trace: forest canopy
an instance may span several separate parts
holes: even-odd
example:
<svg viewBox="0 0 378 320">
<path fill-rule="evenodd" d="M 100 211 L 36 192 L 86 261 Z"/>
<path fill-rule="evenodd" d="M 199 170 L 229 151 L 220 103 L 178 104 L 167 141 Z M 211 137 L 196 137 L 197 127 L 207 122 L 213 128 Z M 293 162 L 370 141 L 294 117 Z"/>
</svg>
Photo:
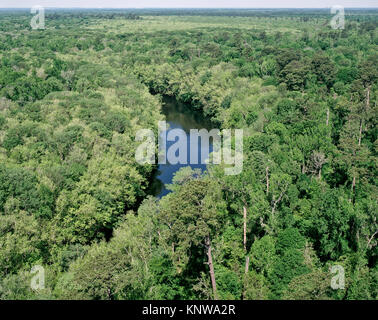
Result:
<svg viewBox="0 0 378 320">
<path fill-rule="evenodd" d="M 121 10 L 46 10 L 46 24 L 43 30 L 32 30 L 30 10 L 2 9 L 0 13 L 0 299 L 296 299 L 377 299 L 378 277 L 377 250 L 377 179 L 378 9 L 346 9 L 345 29 L 332 29 L 329 23 L 332 16 L 327 10 L 145 9 Z M 163 119 L 162 96 L 171 96 L 211 120 L 219 129 L 240 128 L 244 130 L 244 166 L 241 174 L 228 177 L 220 166 L 208 166 L 206 173 L 186 168 L 176 173 L 168 195 L 159 200 L 149 192 L 156 166 L 138 164 L 135 160 L 136 132 L 146 127 L 157 131 L 157 122 Z M 31 268 L 36 265 L 44 266 L 46 274 L 45 289 L 30 289 Z M 345 289 L 332 290 L 330 268 L 337 265 L 345 269 Z"/>
</svg>

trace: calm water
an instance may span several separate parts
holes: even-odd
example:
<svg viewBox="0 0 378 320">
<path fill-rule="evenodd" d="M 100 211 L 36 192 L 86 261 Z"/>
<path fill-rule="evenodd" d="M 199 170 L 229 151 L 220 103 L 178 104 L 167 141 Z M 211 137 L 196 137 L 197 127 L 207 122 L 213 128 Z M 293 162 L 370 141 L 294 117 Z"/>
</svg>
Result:
<svg viewBox="0 0 378 320">
<path fill-rule="evenodd" d="M 186 133 L 187 143 L 187 150 L 188 164 L 160 164 L 154 178 L 151 188 L 152 189 L 151 193 L 159 198 L 171 192 L 165 188 L 165 184 L 171 184 L 174 173 L 183 167 L 188 166 L 195 168 L 200 168 L 203 172 L 206 168 L 206 164 L 197 164 L 191 165 L 189 164 L 190 154 L 190 142 L 189 137 L 190 129 L 205 129 L 209 130 L 212 129 L 211 122 L 198 112 L 194 111 L 187 105 L 179 102 L 175 99 L 170 97 L 163 97 L 163 107 L 162 111 L 165 116 L 165 120 L 168 128 L 167 133 L 173 129 L 182 129 Z M 199 163 L 201 158 L 201 144 L 198 145 Z M 167 149 L 176 142 L 166 141 Z M 210 153 L 212 150 L 212 139 L 210 139 L 209 145 Z"/>
</svg>

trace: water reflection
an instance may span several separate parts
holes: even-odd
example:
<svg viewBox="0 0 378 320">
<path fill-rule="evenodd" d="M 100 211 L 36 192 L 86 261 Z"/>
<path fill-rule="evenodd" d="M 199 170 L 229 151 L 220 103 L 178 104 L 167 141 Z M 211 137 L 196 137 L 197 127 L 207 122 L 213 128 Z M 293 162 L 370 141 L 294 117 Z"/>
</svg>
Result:
<svg viewBox="0 0 378 320">
<path fill-rule="evenodd" d="M 188 164 L 177 164 L 173 165 L 168 163 L 159 165 L 151 186 L 151 193 L 159 198 L 163 197 L 170 192 L 164 185 L 172 183 L 173 174 L 181 168 L 189 165 L 191 168 L 200 168 L 203 172 L 206 168 L 206 164 L 189 164 L 190 154 L 190 141 L 189 139 L 190 129 L 204 129 L 211 130 L 212 128 L 211 122 L 207 119 L 199 112 L 194 111 L 189 106 L 179 102 L 175 99 L 171 97 L 163 97 L 163 106 L 162 111 L 168 126 L 167 134 L 171 129 L 182 129 L 186 134 L 187 142 L 187 148 Z M 199 143 L 198 149 L 199 161 L 200 162 L 202 152 L 206 152 Z M 166 143 L 167 149 L 176 142 L 167 141 Z M 212 139 L 210 139 L 209 146 L 210 153 L 213 149 Z"/>
</svg>

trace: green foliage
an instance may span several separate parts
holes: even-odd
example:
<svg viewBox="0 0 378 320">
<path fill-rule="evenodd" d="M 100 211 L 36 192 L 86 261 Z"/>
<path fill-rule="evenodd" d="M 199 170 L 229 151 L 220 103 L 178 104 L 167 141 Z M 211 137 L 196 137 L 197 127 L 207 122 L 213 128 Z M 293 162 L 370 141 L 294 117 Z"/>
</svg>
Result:
<svg viewBox="0 0 378 320">
<path fill-rule="evenodd" d="M 327 273 L 319 271 L 314 271 L 314 272 L 301 275 L 293 278 L 289 283 L 288 288 L 283 297 L 283 299 L 288 300 L 327 300 L 330 298 L 331 292 L 329 276 Z"/>
<path fill-rule="evenodd" d="M 294 277 L 302 275 L 310 271 L 306 265 L 304 259 L 304 253 L 305 239 L 296 228 L 289 228 L 282 231 L 278 234 L 276 246 L 278 255 L 273 266 L 273 269 L 270 275 L 271 283 L 272 283 L 271 290 L 272 291 L 271 296 L 274 299 L 280 298 L 290 282 Z"/>
<path fill-rule="evenodd" d="M 377 116 L 377 10 L 350 9 L 345 30 L 337 31 L 329 27 L 329 9 L 277 10 L 206 9 L 54 10 L 47 11 L 46 29 L 38 33 L 30 28 L 30 11 L 0 11 L 0 299 L 211 299 L 216 296 L 222 299 L 377 299 L 377 187 L 376 182 Z M 166 197 L 156 199 L 147 195 L 156 166 L 136 164 L 135 158 L 137 129 L 149 128 L 157 132 L 157 122 L 163 119 L 161 94 L 171 96 L 211 120 L 216 129 L 244 129 L 244 166 L 241 175 L 225 176 L 222 166 L 210 166 L 205 173 L 188 167 L 176 172 Z M 37 264 L 46 266 L 48 275 L 47 288 L 39 293 L 30 289 L 30 268 Z M 340 264 L 346 271 L 345 290 L 331 290 L 329 266 Z"/>
<path fill-rule="evenodd" d="M 265 276 L 271 274 L 273 266 L 275 262 L 276 258 L 276 251 L 274 238 L 268 235 L 267 235 L 262 238 L 254 242 L 251 248 L 251 258 L 252 264 L 254 268 L 257 272 L 261 273 Z"/>
<path fill-rule="evenodd" d="M 244 299 L 247 300 L 268 300 L 270 295 L 270 292 L 267 279 L 263 275 L 259 274 L 254 271 L 249 271 L 246 275 L 244 279 Z"/>
<path fill-rule="evenodd" d="M 217 288 L 220 299 L 227 300 L 236 300 L 240 299 L 241 293 L 241 284 L 240 277 L 234 272 L 224 267 L 220 267 L 215 269 L 216 274 L 217 278 Z"/>
</svg>

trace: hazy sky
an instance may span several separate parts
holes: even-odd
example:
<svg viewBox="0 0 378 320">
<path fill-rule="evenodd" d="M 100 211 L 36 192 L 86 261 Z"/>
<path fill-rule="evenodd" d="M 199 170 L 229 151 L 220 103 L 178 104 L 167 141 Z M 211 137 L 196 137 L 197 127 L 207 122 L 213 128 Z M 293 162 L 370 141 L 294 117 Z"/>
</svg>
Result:
<svg viewBox="0 0 378 320">
<path fill-rule="evenodd" d="M 0 7 L 23 8 L 29 8 L 36 5 L 40 5 L 46 7 L 93 7 L 116 8 L 167 7 L 188 7 L 192 8 L 197 7 L 208 8 L 215 7 L 228 8 L 232 7 L 253 8 L 283 8 L 287 7 L 306 8 L 321 8 L 330 7 L 334 5 L 341 5 L 345 7 L 378 7 L 378 0 L 305 0 L 231 0 L 145 0 L 0 0 Z"/>
</svg>

